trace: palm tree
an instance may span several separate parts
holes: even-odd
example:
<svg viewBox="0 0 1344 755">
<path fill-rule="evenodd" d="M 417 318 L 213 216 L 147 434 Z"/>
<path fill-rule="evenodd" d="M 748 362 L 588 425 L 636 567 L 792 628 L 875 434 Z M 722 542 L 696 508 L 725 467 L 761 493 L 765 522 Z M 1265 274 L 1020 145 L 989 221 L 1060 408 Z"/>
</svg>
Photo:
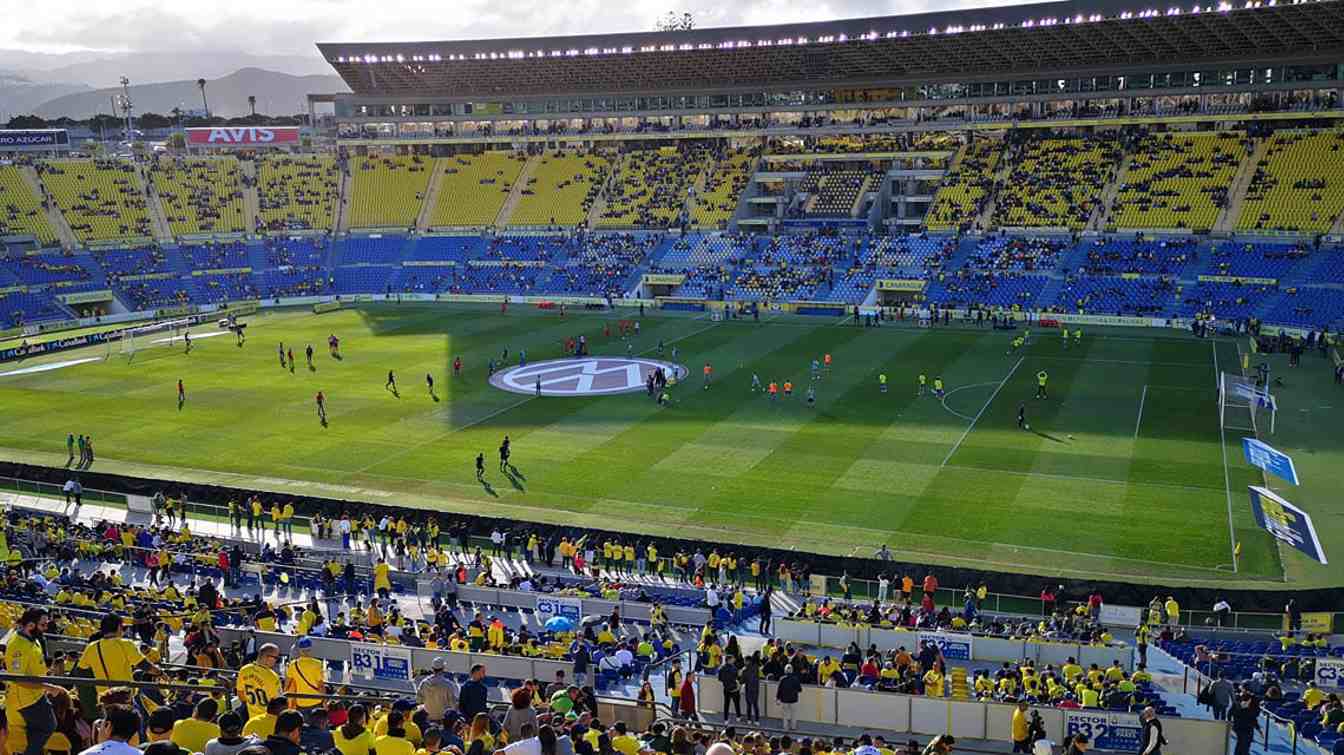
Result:
<svg viewBox="0 0 1344 755">
<path fill-rule="evenodd" d="M 198 78 L 196 83 L 201 92 L 204 110 L 208 119 L 209 116 L 209 109 L 205 91 L 207 82 L 205 78 Z"/>
<path fill-rule="evenodd" d="M 250 94 L 247 98 L 248 103 L 251 113 L 252 118 L 256 118 L 256 97 L 251 95 Z"/>
</svg>

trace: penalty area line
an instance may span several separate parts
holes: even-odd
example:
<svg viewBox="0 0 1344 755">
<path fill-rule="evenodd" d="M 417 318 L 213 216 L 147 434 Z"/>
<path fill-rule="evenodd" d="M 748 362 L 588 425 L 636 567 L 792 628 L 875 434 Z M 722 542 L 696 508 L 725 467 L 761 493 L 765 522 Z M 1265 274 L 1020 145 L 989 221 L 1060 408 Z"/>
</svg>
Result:
<svg viewBox="0 0 1344 755">
<path fill-rule="evenodd" d="M 1135 427 L 1134 438 L 1137 439 L 1140 431 L 1142 416 L 1148 388 L 1148 384 L 1144 384 L 1138 409 L 1138 414 Z"/>
<path fill-rule="evenodd" d="M 968 435 L 978 422 L 980 418 L 1023 362 L 1024 357 L 1019 357 L 1005 377 L 999 382 L 996 388 L 975 416 L 940 464 L 940 468 L 945 467 Z"/>
</svg>

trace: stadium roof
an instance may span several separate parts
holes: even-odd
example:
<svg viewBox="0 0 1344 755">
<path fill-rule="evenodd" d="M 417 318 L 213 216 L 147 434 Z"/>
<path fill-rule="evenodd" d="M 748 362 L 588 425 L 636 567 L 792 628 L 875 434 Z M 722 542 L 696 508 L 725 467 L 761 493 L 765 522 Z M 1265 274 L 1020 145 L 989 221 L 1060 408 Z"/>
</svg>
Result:
<svg viewBox="0 0 1344 755">
<path fill-rule="evenodd" d="M 1344 62 L 1344 0 L 1236 0 L 1187 0 L 1182 4 L 1149 5 L 1145 0 L 1061 0 L 1027 5 L 771 26 L 731 27 L 687 31 L 433 42 L 381 43 L 320 43 L 319 49 L 356 94 L 454 97 L 585 94 L 662 94 L 826 85 L 901 85 L 925 81 L 1049 74 L 1155 65 L 1233 63 Z"/>
</svg>

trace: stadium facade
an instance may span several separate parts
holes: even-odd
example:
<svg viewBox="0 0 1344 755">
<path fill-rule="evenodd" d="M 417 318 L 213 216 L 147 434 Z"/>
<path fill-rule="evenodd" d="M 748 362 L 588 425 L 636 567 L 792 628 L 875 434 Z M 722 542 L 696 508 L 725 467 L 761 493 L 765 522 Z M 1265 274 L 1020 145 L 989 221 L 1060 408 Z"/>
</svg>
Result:
<svg viewBox="0 0 1344 755">
<path fill-rule="evenodd" d="M 1069 2 L 784 25 L 664 32 L 440 42 L 318 44 L 320 51 L 351 88 L 352 94 L 330 96 L 343 137 L 360 141 L 393 138 L 426 143 L 471 138 L 499 141 L 566 128 L 573 130 L 641 132 L 695 128 L 733 130 L 763 114 L 783 128 L 819 114 L 836 115 L 855 127 L 879 117 L 887 130 L 957 128 L 962 121 L 1040 117 L 1063 108 L 1121 114 L 1213 108 L 1279 100 L 1333 101 L 1344 75 L 1344 3 L 1251 1 L 1149 5 L 1138 1 Z"/>
</svg>

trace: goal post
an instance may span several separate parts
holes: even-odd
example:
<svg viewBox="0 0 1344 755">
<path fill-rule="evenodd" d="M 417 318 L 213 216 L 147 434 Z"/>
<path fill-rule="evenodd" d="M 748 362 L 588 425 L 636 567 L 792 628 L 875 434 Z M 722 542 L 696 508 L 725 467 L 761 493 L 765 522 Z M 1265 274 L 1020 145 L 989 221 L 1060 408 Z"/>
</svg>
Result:
<svg viewBox="0 0 1344 755">
<path fill-rule="evenodd" d="M 137 351 L 157 346 L 170 346 L 180 341 L 181 335 L 194 323 L 189 317 L 163 321 L 122 331 L 119 337 L 108 341 L 107 359 L 116 354 L 132 357 Z"/>
<path fill-rule="evenodd" d="M 1226 429 L 1250 433 L 1257 437 L 1267 424 L 1267 434 L 1273 434 L 1276 426 L 1277 402 L 1272 393 L 1265 387 L 1258 386 L 1254 380 L 1243 376 L 1222 372 L 1219 377 L 1219 412 L 1221 426 Z"/>
</svg>

